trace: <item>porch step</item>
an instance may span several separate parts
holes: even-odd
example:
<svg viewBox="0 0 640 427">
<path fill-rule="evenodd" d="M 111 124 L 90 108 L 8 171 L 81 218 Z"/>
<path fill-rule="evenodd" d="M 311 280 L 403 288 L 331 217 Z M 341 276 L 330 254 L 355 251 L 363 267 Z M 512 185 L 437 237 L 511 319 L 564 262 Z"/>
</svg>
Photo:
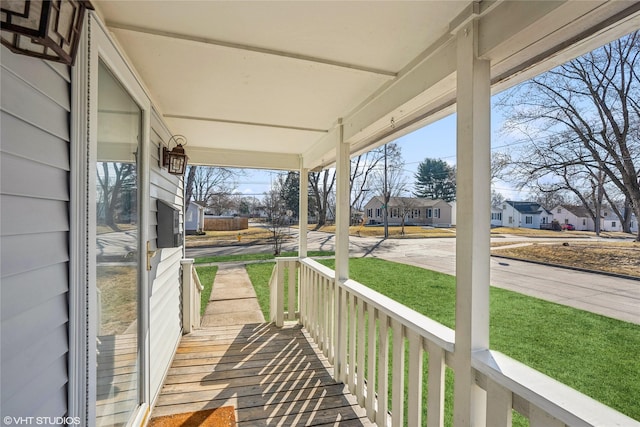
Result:
<svg viewBox="0 0 640 427">
<path fill-rule="evenodd" d="M 333 380 L 331 367 L 324 356 L 309 342 L 303 329 L 298 324 L 287 324 L 282 329 L 266 323 L 230 325 L 203 328 L 183 337 L 155 408 L 152 417 L 181 413 L 232 405 L 236 408 L 236 418 L 239 426 L 286 425 L 294 426 L 306 425 L 373 426 L 366 418 L 366 412 L 357 405 L 354 397 L 345 392 L 345 386 Z"/>
</svg>

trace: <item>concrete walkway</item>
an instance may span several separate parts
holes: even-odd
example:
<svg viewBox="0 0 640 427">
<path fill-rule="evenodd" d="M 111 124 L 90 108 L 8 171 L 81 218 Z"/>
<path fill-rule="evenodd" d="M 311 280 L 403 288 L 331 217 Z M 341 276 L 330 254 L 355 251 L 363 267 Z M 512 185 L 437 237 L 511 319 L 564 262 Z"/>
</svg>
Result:
<svg viewBox="0 0 640 427">
<path fill-rule="evenodd" d="M 220 264 L 215 278 L 212 291 L 206 311 L 201 323 L 201 327 L 210 327 L 242 325 L 266 322 L 260 309 L 254 289 L 251 283 L 243 263 L 226 264 Z"/>
</svg>

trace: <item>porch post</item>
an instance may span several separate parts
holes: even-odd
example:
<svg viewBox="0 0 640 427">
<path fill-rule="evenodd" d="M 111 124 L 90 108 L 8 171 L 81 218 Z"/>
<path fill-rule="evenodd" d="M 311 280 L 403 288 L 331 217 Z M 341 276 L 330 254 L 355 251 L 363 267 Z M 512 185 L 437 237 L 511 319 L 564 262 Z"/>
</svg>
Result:
<svg viewBox="0 0 640 427">
<path fill-rule="evenodd" d="M 454 409 L 454 427 L 485 426 L 486 393 L 476 385 L 471 365 L 472 352 L 489 348 L 490 217 L 490 61 L 478 58 L 477 52 L 478 38 L 478 21 L 470 21 L 457 32 L 457 199 L 458 207 L 456 261 L 456 323 Z"/>
<path fill-rule="evenodd" d="M 342 119 L 339 119 L 338 126 L 338 134 L 336 152 L 336 240 L 335 246 L 336 252 L 336 257 L 335 270 L 337 279 L 343 281 L 347 280 L 349 275 L 349 240 L 350 206 L 350 191 L 349 187 L 350 175 L 350 159 L 349 144 L 343 141 L 343 128 Z"/>
<path fill-rule="evenodd" d="M 349 144 L 344 142 L 342 119 L 339 119 L 337 127 L 338 135 L 336 142 L 336 220 L 335 243 L 335 268 L 336 288 L 334 299 L 336 318 L 334 324 L 334 336 L 336 341 L 334 346 L 336 355 L 335 359 L 334 376 L 337 381 L 344 381 L 346 374 L 345 366 L 346 362 L 346 338 L 345 297 L 344 292 L 340 290 L 339 284 L 349 279 L 349 243 L 350 197 L 349 181 L 350 175 L 350 155 Z"/>
<path fill-rule="evenodd" d="M 300 173 L 299 184 L 299 211 L 298 215 L 299 219 L 299 257 L 304 258 L 307 256 L 308 242 L 308 176 L 309 170 L 301 167 L 299 173 Z"/>
</svg>

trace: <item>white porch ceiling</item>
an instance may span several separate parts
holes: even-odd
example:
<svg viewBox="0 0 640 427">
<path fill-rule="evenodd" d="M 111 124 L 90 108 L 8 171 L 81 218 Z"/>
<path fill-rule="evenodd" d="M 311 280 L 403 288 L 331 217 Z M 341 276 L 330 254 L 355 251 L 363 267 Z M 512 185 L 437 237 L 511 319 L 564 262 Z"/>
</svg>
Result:
<svg viewBox="0 0 640 427">
<path fill-rule="evenodd" d="M 335 159 L 336 123 L 342 118 L 345 139 L 354 153 L 364 151 L 415 129 L 454 111 L 456 54 L 454 31 L 469 19 L 479 19 L 481 55 L 490 59 L 495 90 L 507 87 L 640 27 L 639 3 L 627 1 L 342 1 L 121 1 L 95 0 L 96 8 L 135 67 L 171 132 L 185 135 L 189 142 L 187 149 L 191 163 L 277 169 L 311 168 L 330 165 Z"/>
</svg>

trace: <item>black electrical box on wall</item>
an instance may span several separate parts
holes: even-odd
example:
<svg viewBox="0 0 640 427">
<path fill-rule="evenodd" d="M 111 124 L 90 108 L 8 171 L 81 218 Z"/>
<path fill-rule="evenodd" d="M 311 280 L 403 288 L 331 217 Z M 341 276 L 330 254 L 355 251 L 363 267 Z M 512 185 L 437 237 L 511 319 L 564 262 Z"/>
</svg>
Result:
<svg viewBox="0 0 640 427">
<path fill-rule="evenodd" d="M 165 248 L 178 247 L 183 244 L 182 234 L 180 233 L 179 210 L 167 203 L 157 199 L 157 248 Z"/>
</svg>

